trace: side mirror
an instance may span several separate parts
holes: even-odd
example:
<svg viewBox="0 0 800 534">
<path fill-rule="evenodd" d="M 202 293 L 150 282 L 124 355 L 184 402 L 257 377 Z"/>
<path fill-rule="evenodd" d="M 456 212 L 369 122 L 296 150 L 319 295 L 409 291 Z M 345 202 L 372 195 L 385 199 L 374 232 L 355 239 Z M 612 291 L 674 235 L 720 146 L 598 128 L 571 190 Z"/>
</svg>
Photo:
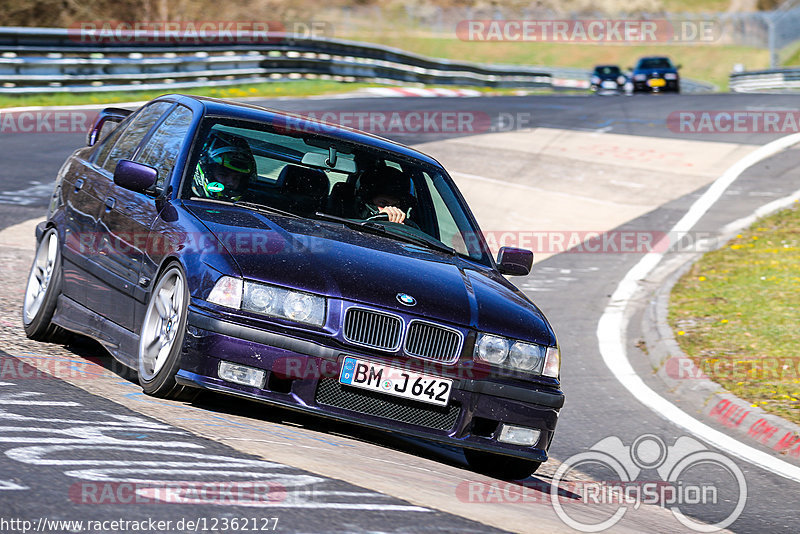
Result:
<svg viewBox="0 0 800 534">
<path fill-rule="evenodd" d="M 132 111 L 119 108 L 106 108 L 98 114 L 93 125 L 87 134 L 87 146 L 94 146 L 98 140 L 102 138 L 101 132 L 105 126 L 110 126 L 120 122 L 133 112 Z"/>
<path fill-rule="evenodd" d="M 156 183 L 158 172 L 155 168 L 139 163 L 127 160 L 120 160 L 115 168 L 114 177 L 114 183 L 119 186 L 132 191 L 140 193 L 145 193 Z"/>
<path fill-rule="evenodd" d="M 682 68 L 682 66 L 683 65 L 679 64 L 675 67 L 676 69 L 677 70 L 678 70 Z"/>
<path fill-rule="evenodd" d="M 531 270 L 534 256 L 532 252 L 528 250 L 508 247 L 501 247 L 498 253 L 497 261 L 498 269 L 501 274 L 505 274 L 513 276 L 523 276 L 529 274 Z"/>
</svg>

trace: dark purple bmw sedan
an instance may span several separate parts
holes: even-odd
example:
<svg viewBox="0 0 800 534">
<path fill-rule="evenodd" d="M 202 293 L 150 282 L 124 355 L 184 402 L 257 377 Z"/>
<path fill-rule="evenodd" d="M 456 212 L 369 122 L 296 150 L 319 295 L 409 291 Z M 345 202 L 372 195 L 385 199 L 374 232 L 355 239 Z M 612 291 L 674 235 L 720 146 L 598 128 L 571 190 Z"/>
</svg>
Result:
<svg viewBox="0 0 800 534">
<path fill-rule="evenodd" d="M 564 397 L 559 383 L 560 355 L 555 334 L 542 312 L 502 275 L 527 275 L 532 265 L 532 252 L 503 247 L 495 260 L 462 196 L 440 163 L 412 149 L 368 134 L 254 106 L 180 95 L 164 95 L 135 111 L 106 108 L 89 133 L 88 145 L 71 155 L 60 170 L 46 221 L 37 228 L 38 245 L 24 299 L 23 322 L 29 338 L 54 341 L 69 331 L 97 338 L 118 361 L 135 370 L 147 395 L 190 400 L 198 391 L 209 390 L 375 428 L 458 446 L 474 469 L 505 478 L 525 478 L 546 460 Z"/>
</svg>

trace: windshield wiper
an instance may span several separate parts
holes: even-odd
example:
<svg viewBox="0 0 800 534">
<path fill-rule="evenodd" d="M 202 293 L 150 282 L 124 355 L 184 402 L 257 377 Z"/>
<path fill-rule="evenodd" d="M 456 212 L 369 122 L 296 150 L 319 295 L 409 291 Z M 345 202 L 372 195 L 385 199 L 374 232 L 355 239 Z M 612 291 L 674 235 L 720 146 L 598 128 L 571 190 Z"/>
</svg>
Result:
<svg viewBox="0 0 800 534">
<path fill-rule="evenodd" d="M 420 244 L 451 255 L 455 255 L 457 251 L 432 238 L 427 238 L 415 234 L 411 234 L 404 232 L 396 231 L 394 227 L 388 227 L 373 221 L 356 221 L 319 212 L 314 215 L 320 219 L 335 222 L 339 222 L 355 229 L 369 229 L 382 235 L 389 236 L 408 242 L 415 244 Z"/>
<path fill-rule="evenodd" d="M 295 218 L 300 218 L 300 216 L 296 214 L 276 208 L 251 202 L 243 201 L 235 201 L 235 202 L 224 200 L 206 198 L 194 196 L 189 198 L 189 200 L 213 203 L 229 206 L 236 206 L 255 211 L 271 214 L 275 214 Z"/>
<path fill-rule="evenodd" d="M 452 255 L 456 255 L 456 251 L 432 237 L 425 237 L 422 235 L 413 234 L 399 231 L 399 227 L 386 227 L 386 229 L 391 235 L 417 244 L 421 244 L 442 252 Z"/>
<path fill-rule="evenodd" d="M 298 215 L 293 213 L 269 206 L 261 204 L 251 202 L 243 201 L 237 201 L 232 203 L 234 205 L 257 211 L 270 214 L 275 214 L 293 218 L 302 218 Z"/>
<path fill-rule="evenodd" d="M 387 230 L 384 226 L 372 221 L 358 221 L 327 214 L 320 212 L 316 212 L 314 216 L 318 219 L 334 222 L 338 222 L 356 229 L 368 229 L 381 234 L 386 234 Z"/>
</svg>

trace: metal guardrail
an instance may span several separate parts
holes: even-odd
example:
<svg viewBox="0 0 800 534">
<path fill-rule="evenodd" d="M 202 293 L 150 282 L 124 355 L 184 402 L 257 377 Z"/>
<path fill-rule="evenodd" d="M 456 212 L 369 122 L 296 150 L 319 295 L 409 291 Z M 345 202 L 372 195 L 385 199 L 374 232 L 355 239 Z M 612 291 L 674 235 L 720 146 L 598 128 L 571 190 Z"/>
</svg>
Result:
<svg viewBox="0 0 800 534">
<path fill-rule="evenodd" d="M 749 71 L 734 73 L 730 75 L 729 87 L 732 92 L 779 92 L 796 91 L 800 89 L 800 68 L 785 68 L 783 69 L 771 69 L 759 71 Z"/>
<path fill-rule="evenodd" d="M 588 87 L 589 72 L 578 69 L 514 66 L 492 66 L 425 57 L 389 47 L 329 38 L 314 38 L 285 34 L 265 34 L 240 37 L 230 42 L 164 43 L 164 35 L 137 34 L 138 42 L 133 43 L 118 39 L 104 41 L 102 34 L 98 34 L 96 43 L 91 41 L 91 34 L 80 34 L 75 30 L 52 28 L 28 28 L 0 27 L 0 93 L 77 92 L 143 89 L 169 89 L 186 87 L 243 84 L 290 78 L 317 78 L 347 81 L 384 81 L 428 84 L 531 88 L 559 86 L 559 80 L 562 87 Z"/>
</svg>

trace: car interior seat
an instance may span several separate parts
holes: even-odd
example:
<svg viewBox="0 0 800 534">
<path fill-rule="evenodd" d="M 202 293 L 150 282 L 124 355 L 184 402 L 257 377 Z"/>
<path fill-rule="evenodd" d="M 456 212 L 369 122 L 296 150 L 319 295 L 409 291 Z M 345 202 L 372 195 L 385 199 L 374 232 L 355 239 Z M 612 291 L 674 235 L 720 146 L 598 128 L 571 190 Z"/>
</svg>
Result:
<svg viewBox="0 0 800 534">
<path fill-rule="evenodd" d="M 317 169 L 313 169 L 291 164 L 288 164 L 282 169 L 277 181 L 281 184 L 281 196 L 286 210 L 297 213 L 312 214 L 323 209 L 326 205 L 328 198 L 329 181 L 324 171 Z"/>
</svg>

